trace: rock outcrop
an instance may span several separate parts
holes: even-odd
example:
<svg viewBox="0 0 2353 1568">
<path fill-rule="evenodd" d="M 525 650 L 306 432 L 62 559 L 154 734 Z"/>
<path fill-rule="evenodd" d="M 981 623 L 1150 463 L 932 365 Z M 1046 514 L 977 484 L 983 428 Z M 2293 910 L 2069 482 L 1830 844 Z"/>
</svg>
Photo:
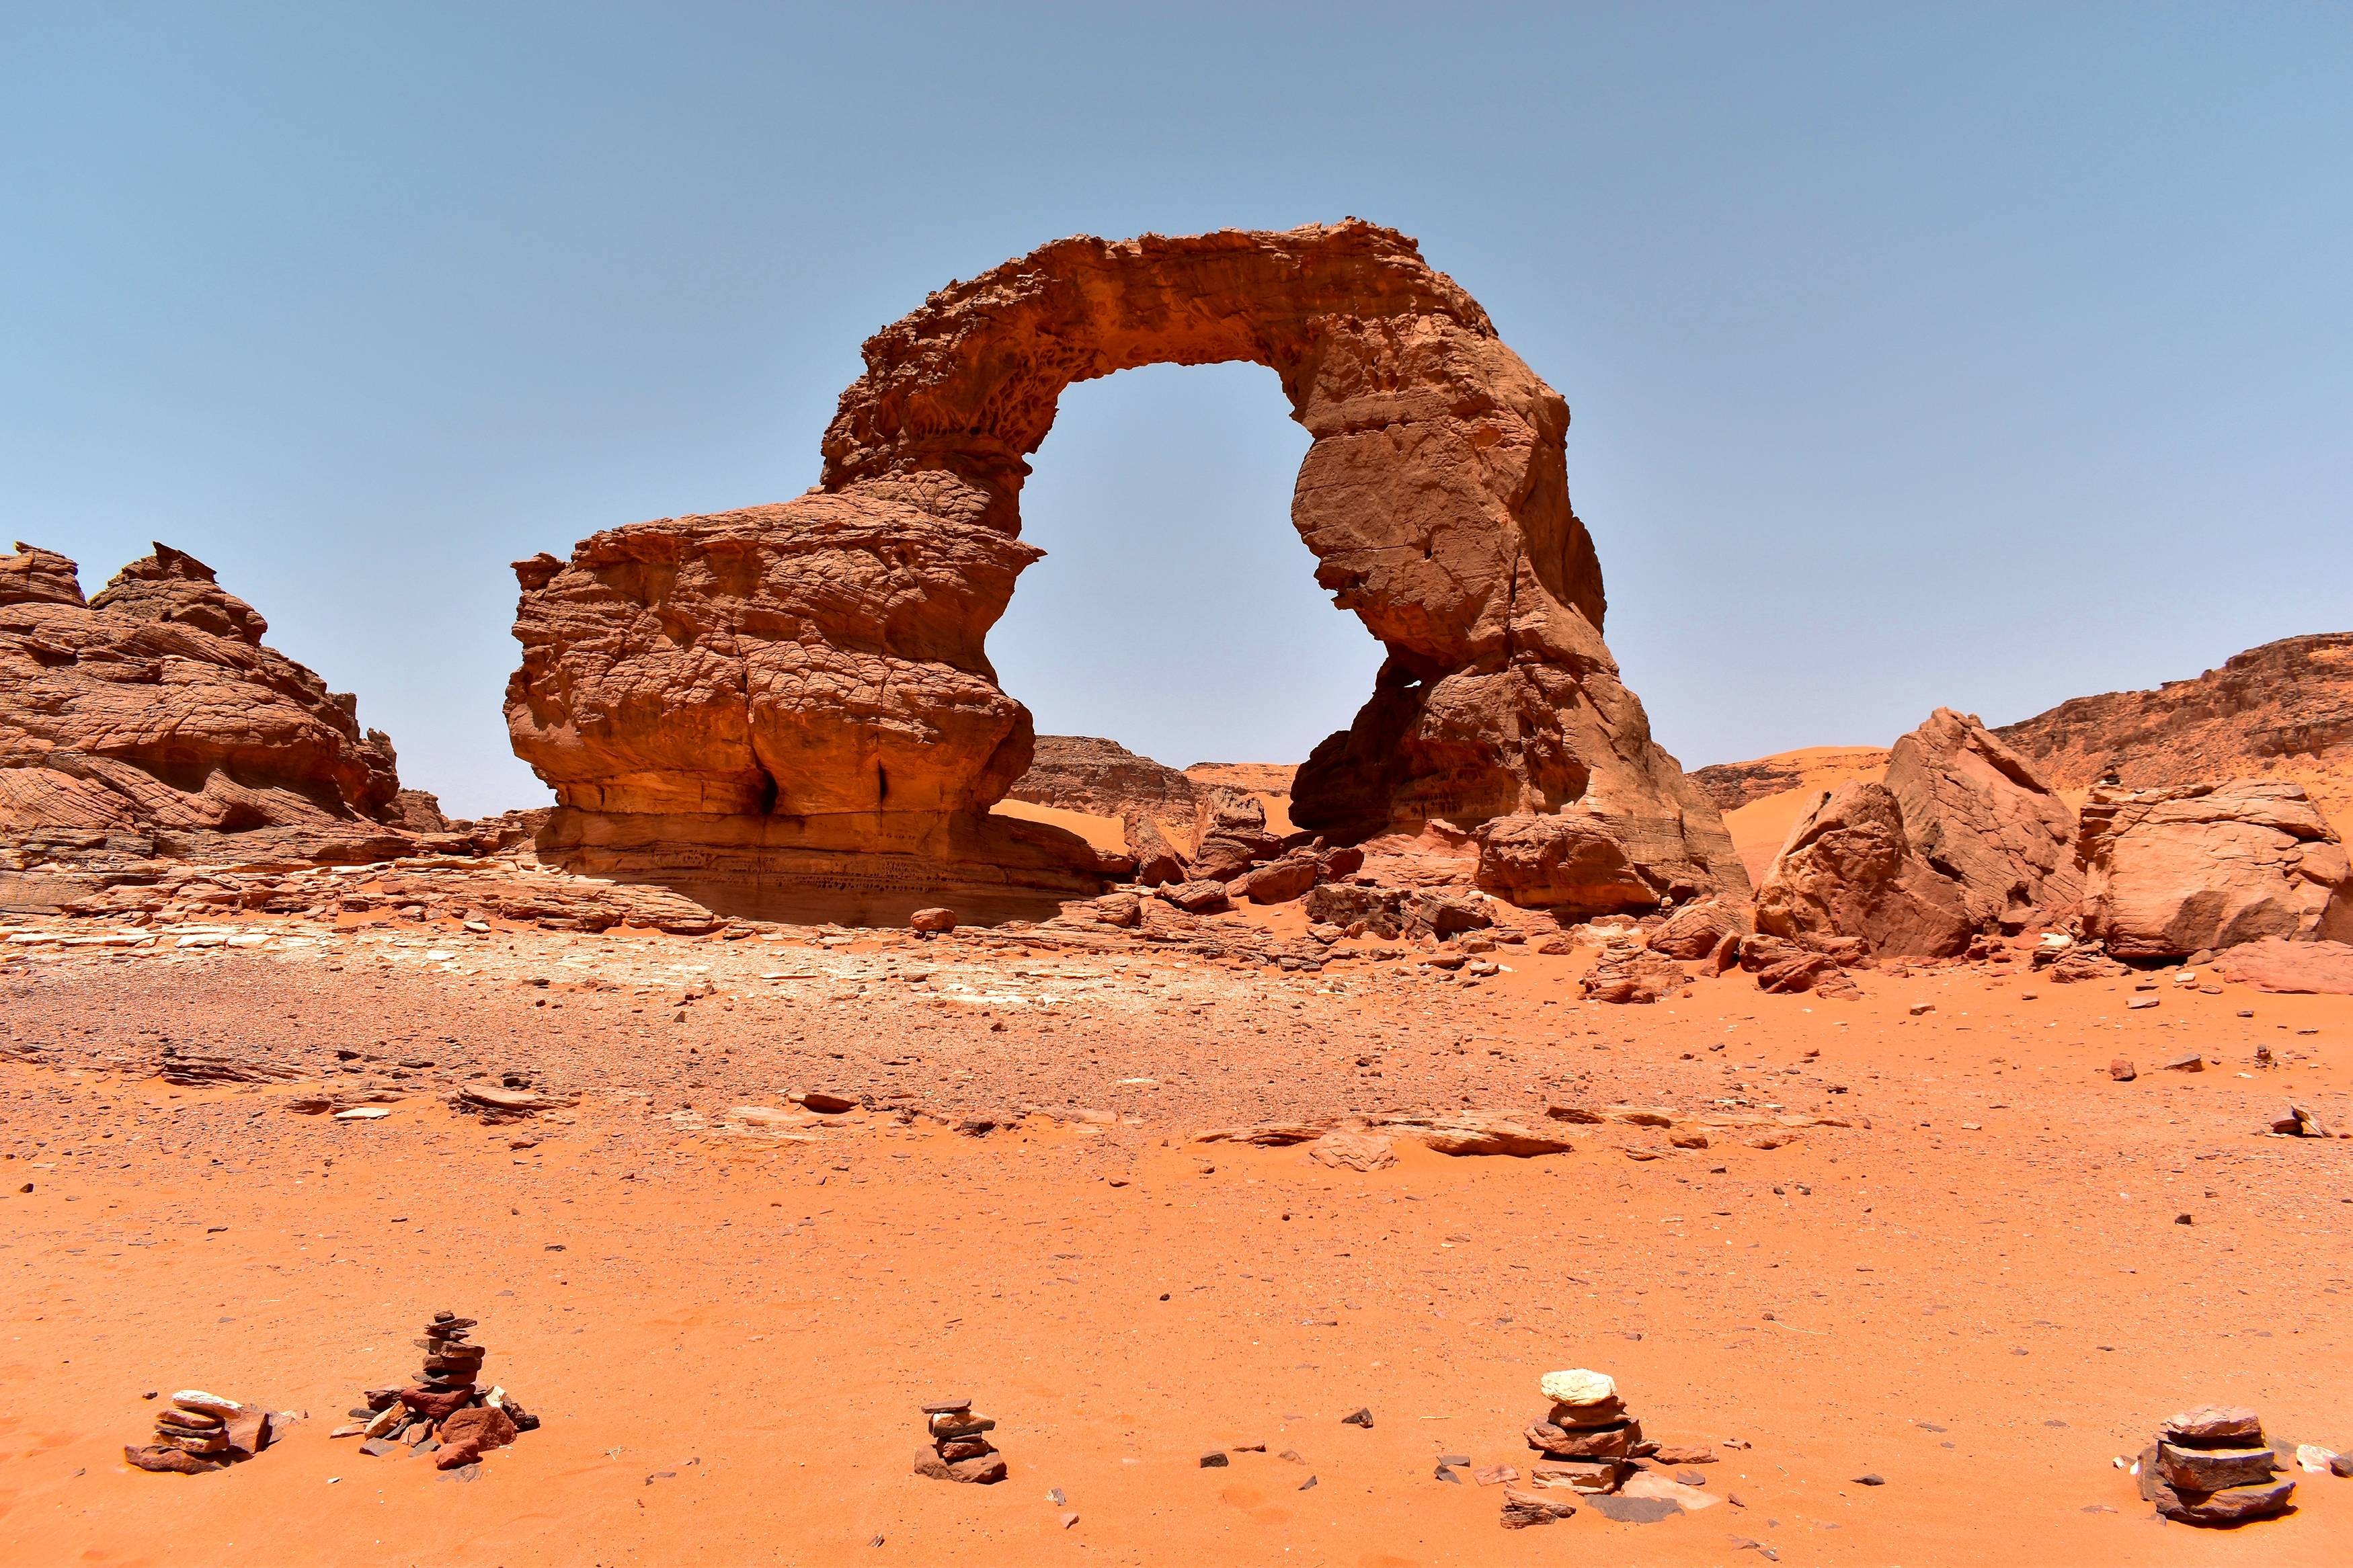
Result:
<svg viewBox="0 0 2353 1568">
<path fill-rule="evenodd" d="M 1758 890 L 1755 919 L 1759 930 L 1788 940 L 1836 936 L 1862 938 L 1874 953 L 1948 957 L 1965 951 L 1977 927 L 1967 911 L 1957 882 L 1936 869 L 1914 847 L 1905 831 L 1904 812 L 1894 793 L 1879 782 L 1852 782 L 1823 796 L 1814 809 L 1800 819 Z"/>
<path fill-rule="evenodd" d="M 1093 737 L 1041 735 L 1035 738 L 1030 768 L 1008 789 L 1006 797 L 1059 809 L 1128 820 L 1140 816 L 1155 816 L 1174 824 L 1191 820 L 1200 789 L 1188 774 L 1138 754 L 1109 740 Z"/>
<path fill-rule="evenodd" d="M 2230 949 L 2217 963 L 2223 979 L 2275 993 L 2353 995 L 2353 942 L 2329 940 L 2296 942 L 2278 937 L 2266 937 Z"/>
<path fill-rule="evenodd" d="M 2132 789 L 2105 785 L 2093 789 L 2083 811 L 2077 852 L 2085 873 L 2083 909 L 2084 932 L 2121 958 L 2169 958 L 2277 936 L 2296 941 L 2353 941 L 2353 879 L 2343 844 L 2301 785 L 2281 782 L 2248 781 Z"/>
<path fill-rule="evenodd" d="M 2353 632 L 2293 637 L 2247 650 L 2194 679 L 2166 683 L 2157 689 L 2076 698 L 1996 732 L 2057 787 L 2088 787 L 2114 770 L 2123 783 L 2138 787 L 2207 783 L 2238 777 L 2275 765 L 2297 763 L 2353 772 Z"/>
<path fill-rule="evenodd" d="M 1292 820 L 1335 841 L 1353 841 L 1436 817 L 1469 827 L 1499 817 L 1574 816 L 1620 845 L 1630 874 L 1607 885 L 1619 908 L 1655 905 L 1673 890 L 1747 892 L 1746 879 L 1715 808 L 1658 746 L 1601 639 L 1603 585 L 1590 538 L 1568 505 L 1564 402 L 1503 344 L 1482 310 L 1399 234 L 1354 221 L 1293 231 L 1058 242 L 945 290 L 874 338 L 826 437 L 820 489 L 785 505 L 632 525 L 520 564 L 522 664 L 508 689 L 512 742 L 561 800 L 545 847 L 594 868 L 820 884 L 886 905 L 965 880 L 980 891 L 1065 893 L 1092 879 L 1095 862 L 1070 836 L 987 816 L 1033 760 L 1030 715 L 998 688 L 982 644 L 1036 550 L 1018 542 L 1018 492 L 1066 384 L 1146 363 L 1250 361 L 1273 367 L 1311 437 L 1292 517 L 1338 606 L 1355 611 L 1388 651 L 1374 696 L 1350 730 L 1321 744 L 1294 782 Z"/>
<path fill-rule="evenodd" d="M 1858 775 L 1880 776 L 1890 756 L 1883 748 L 1815 747 L 1736 763 L 1713 764 L 1694 770 L 1689 776 L 1721 810 L 1727 813 L 1766 798 L 1799 788 L 1830 789 Z"/>
<path fill-rule="evenodd" d="M 209 566 L 160 542 L 85 605 L 73 561 L 19 543 L 16 554 L 0 559 L 0 832 L 165 832 L 186 853 L 213 837 L 288 829 L 312 852 L 331 857 L 336 840 L 353 840 L 361 858 L 382 850 L 369 842 L 397 820 L 396 754 L 383 733 L 359 728 L 354 698 L 330 692 L 316 674 L 261 644 L 269 625 L 251 606 L 221 588 Z"/>
<path fill-rule="evenodd" d="M 2073 908 L 2083 886 L 2073 858 L 2074 816 L 2025 763 L 1971 717 L 1941 708 L 1892 749 L 1884 783 L 1854 780 L 1830 793 L 1799 819 L 1758 889 L 1756 921 L 1758 931 L 1820 948 L 1831 939 L 1862 939 L 1874 953 L 1946 957 L 1962 952 L 1975 934 L 2057 918 Z"/>
<path fill-rule="evenodd" d="M 1989 732 L 1976 717 L 1941 708 L 1892 748 L 1884 782 L 1902 806 L 1905 830 L 1917 854 L 1957 883 L 1964 908 L 1978 930 L 2023 925 L 2038 917 L 2051 918 L 2074 905 L 2082 888 L 2073 856 L 2076 816 L 2037 774 L 2031 764 Z"/>
</svg>

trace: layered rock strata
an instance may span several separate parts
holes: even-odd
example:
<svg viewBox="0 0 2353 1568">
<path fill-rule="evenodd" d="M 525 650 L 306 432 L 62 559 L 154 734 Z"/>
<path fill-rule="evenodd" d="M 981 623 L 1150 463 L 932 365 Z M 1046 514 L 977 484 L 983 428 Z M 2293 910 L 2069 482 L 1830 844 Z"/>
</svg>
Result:
<svg viewBox="0 0 2353 1568">
<path fill-rule="evenodd" d="M 592 870 L 825 886 L 880 908 L 963 885 L 954 903 L 1090 888 L 1101 866 L 1069 836 L 987 816 L 1034 757 L 1030 715 L 999 689 L 982 644 L 1036 549 L 1019 542 L 1018 493 L 1065 385 L 1142 364 L 1250 361 L 1273 367 L 1312 442 L 1293 498 L 1293 522 L 1318 561 L 1317 577 L 1388 649 L 1374 695 L 1351 729 L 1319 746 L 1293 786 L 1293 823 L 1344 842 L 1436 818 L 1472 826 L 1499 819 L 1496 891 L 1584 913 L 1747 886 L 1716 811 L 1657 745 L 1600 637 L 1605 598 L 1592 542 L 1568 504 L 1564 450 L 1567 405 L 1502 342 L 1483 310 L 1399 234 L 1354 221 L 1285 232 L 1060 241 L 945 290 L 874 338 L 826 437 L 820 488 L 784 505 L 632 525 L 518 565 L 522 664 L 508 688 L 512 742 L 562 802 L 543 846 Z"/>
<path fill-rule="evenodd" d="M 167 545 L 123 568 L 97 597 L 85 603 L 73 561 L 19 542 L 16 554 L 0 558 L 0 836 L 57 832 L 166 834 L 175 853 L 196 854 L 224 835 L 318 857 L 364 858 L 402 840 L 395 752 L 383 732 L 360 729 L 354 697 L 330 692 L 316 674 L 261 644 L 269 625 L 250 605 L 220 587 L 211 567 Z"/>
<path fill-rule="evenodd" d="M 2239 776 L 2272 766 L 2303 764 L 2342 773 L 2353 767 L 2353 632 L 2288 637 L 2234 655 L 2217 669 L 2157 688 L 2074 699 L 1996 732 L 2059 787 L 2090 786 L 2114 769 L 2125 783 L 2140 787 L 2198 783 Z"/>
<path fill-rule="evenodd" d="M 2173 1415 L 2158 1431 L 2156 1441 L 2141 1452 L 2137 1467 L 2142 1496 L 2166 1519 L 2199 1525 L 2231 1525 L 2277 1516 L 2289 1507 L 2296 1483 L 2276 1478 L 2280 1461 L 2253 1411 L 2237 1407 L 2203 1406 Z"/>
<path fill-rule="evenodd" d="M 1132 821 L 1140 816 L 1156 816 L 1172 823 L 1191 820 L 1200 791 L 1195 781 L 1183 773 L 1107 740 L 1094 737 L 1042 735 L 1036 738 L 1029 769 L 1008 788 L 1006 798 L 1060 809 Z"/>
</svg>

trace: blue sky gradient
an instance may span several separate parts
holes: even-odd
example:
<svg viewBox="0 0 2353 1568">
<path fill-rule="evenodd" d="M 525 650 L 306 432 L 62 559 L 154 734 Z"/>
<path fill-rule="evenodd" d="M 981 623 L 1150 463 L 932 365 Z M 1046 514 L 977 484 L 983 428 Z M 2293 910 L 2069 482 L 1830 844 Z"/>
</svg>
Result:
<svg viewBox="0 0 2353 1568">
<path fill-rule="evenodd" d="M 474 813 L 546 798 L 503 740 L 514 559 L 632 520 L 789 498 L 816 479 L 818 437 L 869 334 L 939 286 L 1064 234 L 1276 227 L 1356 214 L 1403 228 L 1487 306 L 1509 342 L 1569 400 L 1571 489 L 1598 542 L 1612 602 L 1608 636 L 1665 744 L 1691 765 L 1810 743 L 1884 742 L 1944 702 L 2008 721 L 2071 695 L 2192 675 L 2247 645 L 2353 623 L 2353 7 L 2322 5 L 1399 6 L 343 5 L 0 4 L 0 531 L 74 554 L 91 590 L 155 537 L 197 552 L 398 745 L 405 779 Z M 1027 495 L 1028 535 L 1052 553 L 1027 576 L 990 649 L 1042 729 L 1106 733 L 1166 761 L 1295 759 L 1363 700 L 1378 649 L 1315 591 L 1286 509 L 1303 437 L 1261 368 L 1141 370 L 1072 390 Z"/>
</svg>

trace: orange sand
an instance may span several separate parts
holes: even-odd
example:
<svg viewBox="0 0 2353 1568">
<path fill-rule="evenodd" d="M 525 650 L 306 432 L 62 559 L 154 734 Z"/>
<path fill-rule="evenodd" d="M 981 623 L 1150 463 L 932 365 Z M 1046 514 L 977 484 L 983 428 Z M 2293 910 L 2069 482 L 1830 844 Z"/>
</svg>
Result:
<svg viewBox="0 0 2353 1568">
<path fill-rule="evenodd" d="M 1402 959 L 1288 976 L 1144 953 L 1058 954 L 957 940 L 914 946 L 384 929 L 344 949 L 32 958 L 1 969 L 11 1044 L 55 1064 L 0 1063 L 7 1261 L 0 1424 L 0 1563 L 30 1564 L 1133 1563 L 1744 1563 L 1743 1538 L 1794 1563 L 2323 1564 L 2353 1551 L 2353 1482 L 2301 1476 L 2295 1516 L 2229 1533 L 2158 1524 L 2117 1468 L 2173 1409 L 2209 1400 L 2252 1404 L 2278 1436 L 2348 1445 L 2349 1143 L 2256 1136 L 2287 1095 L 2353 1123 L 2353 1001 L 2158 986 L 2157 1009 L 2127 1012 L 2128 981 L 2059 986 L 1962 970 L 1862 975 L 1862 1003 L 1765 996 L 1736 975 L 1653 1008 L 1577 1003 L 1572 980 L 1591 960 L 1499 950 L 1506 973 L 1471 990 Z M 1567 1156 L 1448 1160 L 1406 1144 L 1398 1168 L 1367 1176 L 1306 1165 L 1298 1152 L 1187 1142 L 1200 1127 L 1358 1106 L 1624 1101 L 1695 1109 L 1777 1106 L 1850 1120 L 1767 1151 L 1736 1132 L 1689 1152 L 1640 1127 L 1580 1127 Z M 1575 1364 L 1613 1373 L 1652 1436 L 1718 1444 L 1706 1491 L 1739 1500 L 1646 1527 L 1599 1518 L 1504 1532 L 1497 1490 L 1434 1479 L 1435 1453 L 1520 1464 L 1540 1373 Z M 343 1123 L 283 1110 L 299 1086 L 184 1089 L 93 1062 L 152 1047 L 159 1033 L 228 1050 L 323 1046 L 519 1066 L 586 1091 L 576 1111 L 492 1130 L 452 1115 L 427 1071 L 382 1121 Z M 467 1484 L 325 1436 L 358 1391 L 412 1367 L 414 1322 L 444 1306 L 480 1318 L 488 1372 L 546 1420 Z M 153 1412 L 139 1394 L 193 1385 L 311 1414 L 283 1446 L 214 1477 L 150 1477 L 121 1464 Z M 891 1086 L 950 1117 L 1034 1100 L 1066 1112 L 980 1138 L 855 1112 L 791 1140 L 722 1130 L 731 1104 L 778 1104 L 793 1085 Z M 1012 1479 L 985 1489 L 914 1478 L 921 1399 L 946 1390 L 996 1415 Z M 2196 1077 L 2153 1069 L 2189 1047 L 2220 1061 Z M 1198 1468 L 1201 1450 L 1258 1439 L 1226 1469 Z M 710 979 L 717 994 L 671 1007 L 681 976 Z M 2119 1053 L 2144 1069 L 2127 1085 L 2102 1070 Z"/>
</svg>

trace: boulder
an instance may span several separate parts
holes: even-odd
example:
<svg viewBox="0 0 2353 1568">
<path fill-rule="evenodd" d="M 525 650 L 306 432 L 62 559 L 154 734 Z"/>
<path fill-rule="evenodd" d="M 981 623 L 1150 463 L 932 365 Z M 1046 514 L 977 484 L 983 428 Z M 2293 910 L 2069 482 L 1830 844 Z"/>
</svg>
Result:
<svg viewBox="0 0 2353 1568">
<path fill-rule="evenodd" d="M 1687 976 L 1678 964 L 1660 954 L 1628 945 L 1606 948 L 1593 969 L 1578 979 L 1581 997 L 1613 1004 L 1652 1004 L 1689 984 Z"/>
<path fill-rule="evenodd" d="M 2242 1486 L 2268 1484 L 2278 1468 L 2278 1458 L 2268 1445 L 2240 1448 L 2191 1447 L 2162 1440 L 2158 1446 L 2158 1469 L 2165 1480 L 2179 1490 L 2211 1491 Z"/>
<path fill-rule="evenodd" d="M 192 848 L 261 830 L 298 830 L 314 840 L 345 836 L 402 844 L 396 761 L 389 740 L 357 724 L 355 698 L 330 692 L 316 674 L 261 644 L 269 625 L 251 606 L 220 587 L 211 567 L 161 542 L 152 555 L 126 565 L 100 595 L 84 605 L 71 560 L 25 545 L 0 560 L 0 833 L 43 829 L 175 830 Z"/>
<path fill-rule="evenodd" d="M 1820 990 L 1831 976 L 1842 976 L 1842 972 L 1831 956 L 1768 934 L 1761 934 L 1740 940 L 1736 962 L 1743 970 L 1756 976 L 1758 988 L 1768 993 L 1792 994 Z"/>
<path fill-rule="evenodd" d="M 1521 1158 L 1570 1152 L 1574 1146 L 1567 1137 L 1527 1124 L 1507 1112 L 1465 1110 L 1458 1112 L 1387 1116 L 1378 1119 L 1376 1125 L 1408 1135 L 1437 1152 L 1456 1156 L 1499 1155 Z"/>
<path fill-rule="evenodd" d="M 2264 1438 L 2259 1414 L 2251 1408 L 2239 1406 L 2201 1405 L 2180 1412 L 2168 1418 L 2160 1429 L 2160 1441 L 2200 1447 L 2226 1447 L 2263 1446 Z"/>
<path fill-rule="evenodd" d="M 497 1406 L 487 1405 L 459 1409 L 446 1417 L 437 1434 L 445 1445 L 471 1447 L 478 1456 L 482 1451 L 512 1444 L 518 1435 L 518 1428 L 506 1411 Z"/>
<path fill-rule="evenodd" d="M 1520 906 L 1546 908 L 1571 921 L 1605 913 L 1655 908 L 1664 892 L 1638 868 L 1624 839 L 1605 819 L 1587 812 L 1574 811 L 1547 815 L 1514 815 L 1495 818 L 1481 826 L 1472 835 L 1479 847 L 1478 881 L 1481 888 Z"/>
<path fill-rule="evenodd" d="M 1549 1523 L 1572 1518 L 1577 1510 L 1573 1504 L 1560 1499 L 1506 1486 L 1503 1495 L 1501 1521 L 1504 1529 L 1516 1529 Z"/>
<path fill-rule="evenodd" d="M 2084 929 L 2119 958 L 2178 958 L 2203 950 L 2219 951 L 2268 937 L 2339 942 L 2353 937 L 2353 877 L 2338 837 L 2299 784 L 2247 780 L 2234 784 L 2173 785 L 2141 790 L 2103 785 L 2093 789 L 2083 812 L 2076 853 L 2084 869 Z"/>
<path fill-rule="evenodd" d="M 1154 890 L 1157 900 L 1164 900 L 1187 914 L 1198 916 L 1219 913 L 1232 907 L 1226 884 L 1211 879 L 1198 879 L 1181 883 L 1163 884 Z"/>
<path fill-rule="evenodd" d="M 1218 788 L 1205 792 L 1197 806 L 1194 875 L 1199 879 L 1230 882 L 1246 873 L 1255 862 L 1282 855 L 1285 849 L 1282 840 L 1267 831 L 1264 805 L 1256 797 L 1236 789 Z"/>
<path fill-rule="evenodd" d="M 2353 943 L 2338 941 L 2295 942 L 2281 937 L 2265 937 L 2230 949 L 2218 959 L 2215 966 L 2222 979 L 2274 993 L 2353 995 Z"/>
<path fill-rule="evenodd" d="M 1666 958 L 1689 961 L 1708 958 L 1727 935 L 1744 934 L 1752 929 L 1753 920 L 1750 910 L 1724 899 L 1708 899 L 1687 903 L 1673 910 L 1663 922 L 1650 932 L 1646 942 L 1651 951 Z"/>
<path fill-rule="evenodd" d="M 1859 939 L 1875 954 L 1940 957 L 1962 954 L 1977 934 L 2024 925 L 2073 907 L 2082 889 L 2071 849 L 2075 816 L 2024 760 L 1971 717 L 1941 708 L 1892 749 L 1883 781 L 1852 780 L 1828 793 L 1796 824 L 1758 889 L 1757 929 L 1821 949 L 1833 938 Z"/>
<path fill-rule="evenodd" d="M 1001 1454 L 994 1451 L 954 1461 L 944 1460 L 937 1452 L 927 1449 L 918 1454 L 913 1468 L 916 1474 L 926 1478 L 970 1484 L 991 1485 L 1004 1480 L 1008 1473 L 1007 1464 Z"/>
<path fill-rule="evenodd" d="M 1755 919 L 1757 931 L 1796 942 L 1808 938 L 1860 938 L 1873 952 L 1893 955 L 1950 956 L 1964 952 L 1977 928 L 1959 884 L 1933 865 L 1910 843 L 1902 805 L 1892 789 L 1877 782 L 1855 781 L 1829 793 L 1798 820 L 1757 891 Z"/>
<path fill-rule="evenodd" d="M 1294 849 L 1247 873 L 1235 886 L 1252 903 L 1266 905 L 1288 902 L 1300 898 L 1314 887 L 1324 872 L 1319 857 L 1313 850 Z"/>
<path fill-rule="evenodd" d="M 1129 852 L 1136 862 L 1135 880 L 1147 888 L 1189 880 L 1189 871 L 1183 858 L 1151 816 L 1138 813 L 1125 819 L 1125 838 Z"/>
<path fill-rule="evenodd" d="M 1565 402 L 1504 344 L 1484 310 L 1398 232 L 1352 220 L 1287 231 L 1060 240 L 944 289 L 873 337 L 825 436 L 819 488 L 785 505 L 637 524 L 518 563 L 522 664 L 507 691 L 512 744 L 560 798 L 544 851 L 590 870 L 778 887 L 791 880 L 871 893 L 874 901 L 949 882 L 1014 892 L 1083 892 L 1095 867 L 1055 837 L 987 825 L 987 809 L 1031 769 L 1031 717 L 998 687 L 983 642 L 1036 550 L 1019 542 L 1019 490 L 1067 384 L 1147 363 L 1249 361 L 1274 368 L 1310 437 L 1291 520 L 1317 562 L 1317 580 L 1389 650 L 1374 693 L 1349 730 L 1320 744 L 1293 784 L 1292 820 L 1341 843 L 1430 822 L 1588 811 L 1617 836 L 1647 900 L 1747 887 L 1717 811 L 1657 744 L 1601 637 L 1605 596 L 1591 538 L 1568 504 Z M 1210 862 L 1195 875 L 1227 878 L 1248 867 Z"/>
<path fill-rule="evenodd" d="M 1393 941 L 1404 933 L 1409 919 L 1406 910 L 1408 896 L 1403 890 L 1325 881 L 1306 892 L 1302 908 L 1312 923 L 1334 925 L 1346 930 L 1361 924 L 1368 934 Z"/>
<path fill-rule="evenodd" d="M 1988 731 L 1976 717 L 1941 708 L 1892 748 L 1884 782 L 1901 805 L 1905 829 L 1914 850 L 1957 882 L 1964 907 L 1976 930 L 2023 925 L 2036 915 L 2072 908 L 2081 892 L 2082 877 L 2074 862 L 2075 815 L 2041 778 L 2027 759 Z"/>
<path fill-rule="evenodd" d="M 1407 920 L 1405 934 L 1416 938 L 1427 936 L 1443 940 L 1469 931 L 1493 926 L 1493 917 L 1478 900 L 1437 893 L 1425 892 L 1413 895 L 1403 903 Z"/>
</svg>

